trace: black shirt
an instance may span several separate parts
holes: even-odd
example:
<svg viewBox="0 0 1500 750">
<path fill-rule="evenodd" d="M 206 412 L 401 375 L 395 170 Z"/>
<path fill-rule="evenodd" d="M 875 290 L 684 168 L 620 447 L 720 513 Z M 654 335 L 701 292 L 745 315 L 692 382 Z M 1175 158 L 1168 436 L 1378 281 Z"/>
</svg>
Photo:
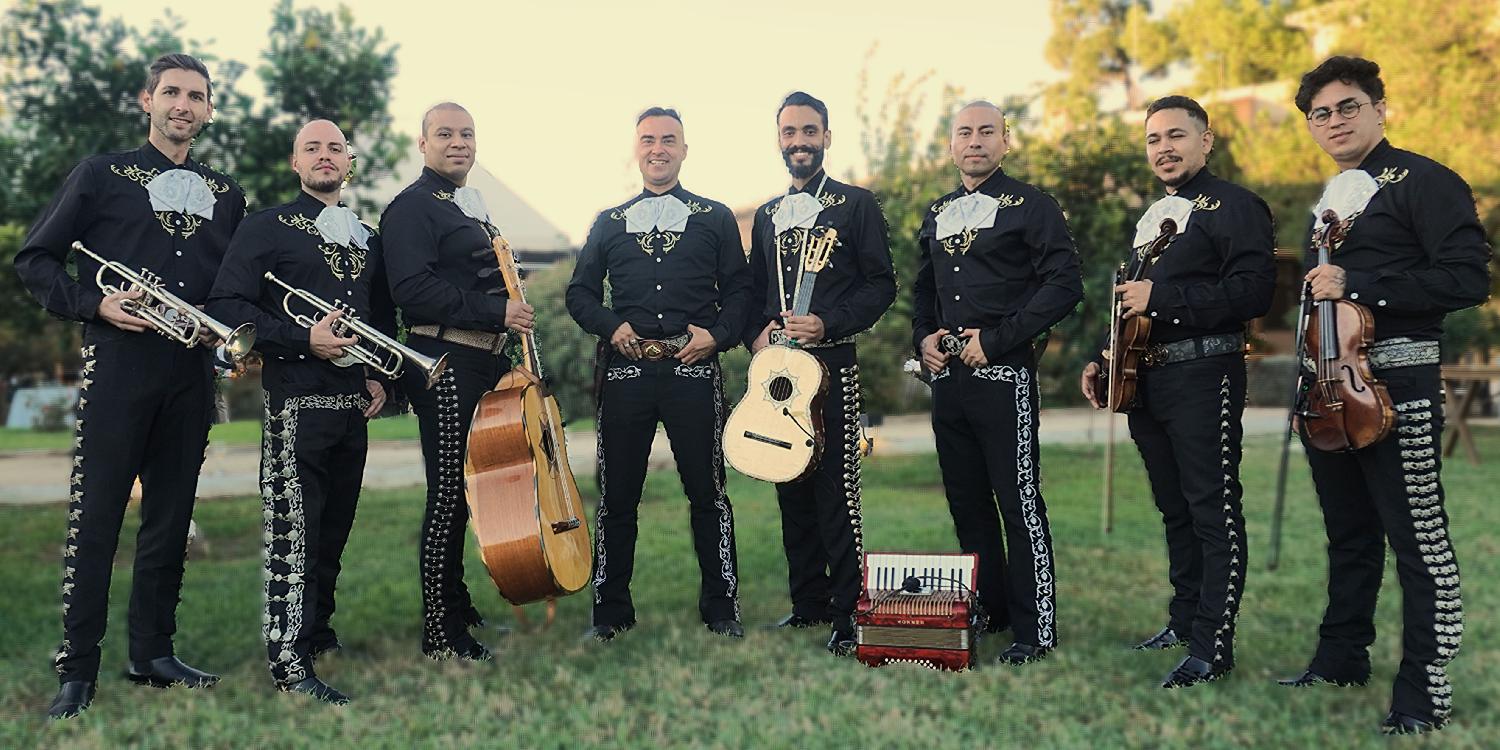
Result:
<svg viewBox="0 0 1500 750">
<path fill-rule="evenodd" d="M 979 329 L 980 346 L 991 363 L 1029 343 L 1067 315 L 1083 297 L 1079 256 L 1059 205 L 1049 195 L 998 170 L 973 191 L 960 187 L 931 204 L 919 232 L 920 262 L 914 289 L 913 341 L 919 353 L 922 340 L 942 327 L 952 331 Z M 979 191 L 999 201 L 993 226 L 937 239 L 937 217 L 950 202 Z"/>
<path fill-rule="evenodd" d="M 68 320 L 93 321 L 104 295 L 94 282 L 99 263 L 80 253 L 77 258 L 78 280 L 68 276 L 65 263 L 73 241 L 81 241 L 93 252 L 136 271 L 145 268 L 162 278 L 165 290 L 193 305 L 205 302 L 230 239 L 245 213 L 245 195 L 233 180 L 190 159 L 178 166 L 148 142 L 137 150 L 89 157 L 76 166 L 32 227 L 14 261 L 17 273 L 29 291 L 49 312 Z M 210 220 L 194 214 L 153 210 L 145 185 L 160 173 L 175 169 L 186 169 L 201 176 L 216 199 Z M 122 283 L 114 274 L 106 274 L 106 283 Z"/>
<path fill-rule="evenodd" d="M 725 205 L 690 193 L 679 184 L 663 195 L 676 196 L 692 212 L 682 233 L 656 229 L 634 233 L 627 232 L 625 211 L 638 202 L 658 195 L 647 190 L 625 203 L 599 214 L 580 253 L 565 297 L 569 313 L 585 331 L 607 340 L 626 321 L 638 335 L 650 339 L 668 338 L 685 332 L 689 323 L 709 330 L 722 352 L 738 344 L 750 299 L 749 273 L 736 219 Z M 602 303 L 606 274 L 610 282 L 612 309 Z"/>
<path fill-rule="evenodd" d="M 1243 332 L 1245 322 L 1265 314 L 1271 305 L 1276 279 L 1274 260 L 1275 239 L 1273 217 L 1267 204 L 1254 192 L 1216 177 L 1205 167 L 1176 190 L 1176 195 L 1195 204 L 1184 229 L 1152 264 L 1143 277 L 1153 283 L 1146 313 L 1153 319 L 1149 342 L 1165 343 L 1212 334 Z"/>
<path fill-rule="evenodd" d="M 825 175 L 820 169 L 800 191 L 819 198 L 823 208 L 816 220 L 816 227 L 837 229 L 838 242 L 827 265 L 816 277 L 809 313 L 818 316 L 824 324 L 824 341 L 843 339 L 873 327 L 895 299 L 896 285 L 883 213 L 874 195 L 867 190 L 829 178 L 818 192 Z M 802 271 L 800 263 L 779 251 L 772 217 L 781 198 L 774 199 L 759 207 L 754 216 L 750 257 L 752 287 L 749 320 L 742 334 L 747 346 L 755 340 L 770 321 L 782 321 L 780 313 L 792 307 L 793 290 Z M 785 296 L 778 290 L 775 274 L 780 274 L 784 282 Z M 793 227 L 786 235 L 810 231 Z"/>
<path fill-rule="evenodd" d="M 1445 314 L 1483 303 L 1488 298 L 1490 249 L 1477 216 L 1473 195 L 1465 181 L 1445 166 L 1423 156 L 1396 148 L 1383 139 L 1357 168 L 1368 172 L 1381 186 L 1364 210 L 1350 222 L 1345 240 L 1333 250 L 1330 262 L 1346 270 L 1345 298 L 1368 307 L 1374 316 L 1376 339 L 1402 336 L 1422 340 L 1440 340 Z M 1316 263 L 1316 251 L 1309 251 L 1309 266 Z M 1312 247 L 1310 223 L 1308 248 Z"/>
<path fill-rule="evenodd" d="M 463 329 L 496 332 L 504 332 L 507 295 L 491 243 L 494 227 L 466 216 L 453 200 L 458 185 L 425 166 L 420 177 L 395 197 L 382 214 L 380 226 L 384 247 L 390 248 L 385 259 L 392 299 L 402 310 L 406 325 L 435 324 Z"/>
<path fill-rule="evenodd" d="M 288 203 L 247 216 L 232 240 L 210 296 L 207 312 L 229 326 L 253 321 L 257 329 L 255 348 L 264 355 L 263 387 L 285 396 L 308 395 L 365 394 L 366 370 L 359 365 L 343 368 L 315 357 L 309 347 L 309 329 L 294 322 L 283 309 L 284 289 L 262 277 L 269 270 L 284 282 L 333 304 L 336 300 L 348 306 L 345 316 L 355 316 L 389 335 L 394 335 L 394 313 L 385 282 L 380 238 L 372 233 L 365 249 L 325 242 L 313 224 L 326 204 L 304 191 Z M 309 303 L 293 298 L 291 311 L 317 320 L 323 315 Z M 371 379 L 386 380 L 377 374 L 370 374 Z"/>
</svg>

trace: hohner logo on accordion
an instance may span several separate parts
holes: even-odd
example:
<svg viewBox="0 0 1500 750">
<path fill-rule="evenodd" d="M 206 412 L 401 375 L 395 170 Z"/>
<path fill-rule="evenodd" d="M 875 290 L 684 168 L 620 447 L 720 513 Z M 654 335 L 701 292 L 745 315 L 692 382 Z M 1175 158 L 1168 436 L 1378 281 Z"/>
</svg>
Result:
<svg viewBox="0 0 1500 750">
<path fill-rule="evenodd" d="M 977 554 L 910 554 L 870 552 L 864 556 L 864 589 L 856 613 L 856 658 L 873 668 L 895 662 L 917 663 L 936 668 L 960 670 L 973 666 L 978 622 L 974 590 L 977 583 Z"/>
</svg>

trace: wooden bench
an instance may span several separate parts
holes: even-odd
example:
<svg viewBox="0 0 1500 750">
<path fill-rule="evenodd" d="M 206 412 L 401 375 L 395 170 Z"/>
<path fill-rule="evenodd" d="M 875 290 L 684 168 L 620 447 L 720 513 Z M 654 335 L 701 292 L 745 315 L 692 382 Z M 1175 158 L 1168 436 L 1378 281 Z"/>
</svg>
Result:
<svg viewBox="0 0 1500 750">
<path fill-rule="evenodd" d="M 1492 380 L 1500 378 L 1500 365 L 1470 364 L 1443 364 L 1441 368 L 1441 377 L 1446 387 L 1459 397 L 1457 405 L 1452 410 L 1444 409 L 1447 433 L 1444 437 L 1443 457 L 1451 457 L 1461 439 L 1464 444 L 1471 464 L 1478 465 L 1480 461 L 1467 420 L 1476 394 Z"/>
</svg>

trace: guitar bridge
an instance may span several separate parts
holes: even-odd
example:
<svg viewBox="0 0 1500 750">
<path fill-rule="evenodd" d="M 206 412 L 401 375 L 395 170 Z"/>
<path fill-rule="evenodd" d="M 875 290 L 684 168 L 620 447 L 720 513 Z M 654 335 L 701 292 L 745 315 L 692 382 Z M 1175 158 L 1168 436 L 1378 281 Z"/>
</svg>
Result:
<svg viewBox="0 0 1500 750">
<path fill-rule="evenodd" d="M 746 431 L 742 434 L 746 438 L 781 448 L 790 450 L 793 446 L 792 443 L 750 431 Z"/>
</svg>

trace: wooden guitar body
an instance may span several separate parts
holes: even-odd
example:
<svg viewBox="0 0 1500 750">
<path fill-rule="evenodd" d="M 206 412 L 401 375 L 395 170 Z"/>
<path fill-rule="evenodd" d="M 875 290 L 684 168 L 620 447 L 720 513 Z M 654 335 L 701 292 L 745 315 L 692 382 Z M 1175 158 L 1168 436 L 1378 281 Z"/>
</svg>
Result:
<svg viewBox="0 0 1500 750">
<path fill-rule="evenodd" d="M 510 370 L 477 402 L 468 436 L 465 468 L 466 494 L 473 529 L 486 568 L 500 593 L 512 604 L 519 605 L 574 593 L 588 584 L 592 563 L 592 550 L 581 498 L 567 458 L 565 437 L 557 401 L 536 373 L 541 372 L 533 334 L 523 336 L 523 363 Z M 502 237 L 493 240 L 497 260 L 512 299 L 525 300 L 511 250 Z"/>
<path fill-rule="evenodd" d="M 820 360 L 806 351 L 783 345 L 769 345 L 753 356 L 749 367 L 747 392 L 731 413 L 724 430 L 725 460 L 738 471 L 754 478 L 776 483 L 796 481 L 809 475 L 817 466 L 823 447 L 822 401 L 827 390 L 829 377 L 826 368 Z"/>
</svg>

